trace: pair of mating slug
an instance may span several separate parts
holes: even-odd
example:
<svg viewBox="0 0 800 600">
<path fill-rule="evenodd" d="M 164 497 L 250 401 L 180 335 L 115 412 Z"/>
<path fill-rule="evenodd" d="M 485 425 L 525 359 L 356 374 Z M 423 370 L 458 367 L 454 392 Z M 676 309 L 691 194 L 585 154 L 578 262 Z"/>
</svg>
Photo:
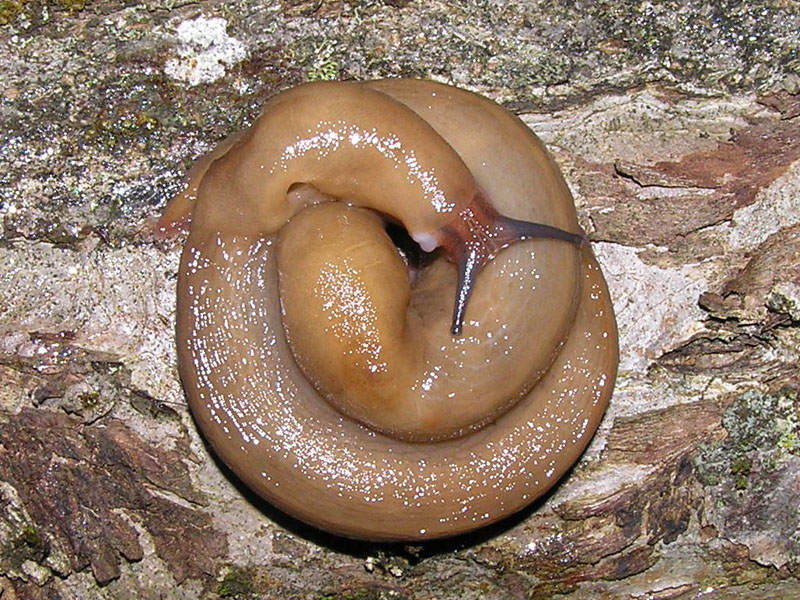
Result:
<svg viewBox="0 0 800 600">
<path fill-rule="evenodd" d="M 159 225 L 166 235 L 185 225 L 189 230 L 179 272 L 177 341 L 180 372 L 192 412 L 217 453 L 248 486 L 285 512 L 323 529 L 345 536 L 374 540 L 430 539 L 466 532 L 517 512 L 551 487 L 580 455 L 598 426 L 613 388 L 618 358 L 616 325 L 604 278 L 577 223 L 571 194 L 539 140 L 515 117 L 484 97 L 449 86 L 417 80 L 306 84 L 274 96 L 252 127 L 227 139 L 191 169 L 186 190 L 169 202 Z M 406 258 L 387 233 L 387 222 L 401 225 L 426 254 L 441 249 L 419 264 Z"/>
</svg>

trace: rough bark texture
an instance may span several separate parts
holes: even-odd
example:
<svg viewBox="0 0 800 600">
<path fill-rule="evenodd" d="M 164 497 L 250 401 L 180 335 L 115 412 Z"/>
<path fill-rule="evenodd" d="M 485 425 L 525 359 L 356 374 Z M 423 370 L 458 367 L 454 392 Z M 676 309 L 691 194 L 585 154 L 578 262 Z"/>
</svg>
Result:
<svg viewBox="0 0 800 600">
<path fill-rule="evenodd" d="M 756 2 L 422 2 L 395 0 L 353 4 L 334 0 L 156 2 L 0 1 L 0 484 L 0 584 L 4 598 L 633 598 L 800 598 L 800 326 L 800 5 L 792 0 Z M 509 521 L 471 536 L 418 546 L 375 545 L 332 538 L 293 521 L 248 494 L 214 459 L 194 428 L 178 380 L 173 347 L 174 299 L 178 245 L 152 242 L 152 219 L 181 184 L 182 174 L 195 157 L 253 118 L 271 93 L 309 79 L 363 79 L 387 76 L 426 76 L 483 92 L 518 113 L 547 143 L 567 177 L 612 289 L 621 332 L 620 376 L 610 410 L 584 458 L 547 498 Z"/>
</svg>

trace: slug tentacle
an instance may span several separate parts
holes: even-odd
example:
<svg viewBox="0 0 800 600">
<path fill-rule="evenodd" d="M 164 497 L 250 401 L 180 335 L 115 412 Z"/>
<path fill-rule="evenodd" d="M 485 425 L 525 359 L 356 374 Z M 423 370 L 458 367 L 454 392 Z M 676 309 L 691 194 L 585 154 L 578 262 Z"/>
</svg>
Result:
<svg viewBox="0 0 800 600">
<path fill-rule="evenodd" d="M 513 514 L 546 492 L 576 461 L 599 425 L 613 388 L 618 358 L 616 323 L 605 280 L 578 223 L 570 191 L 540 142 L 521 121 L 489 100 L 457 88 L 426 81 L 388 80 L 363 83 L 320 83 L 304 85 L 274 96 L 251 127 L 223 142 L 190 171 L 187 188 L 169 203 L 158 226 L 164 236 L 189 226 L 178 275 L 177 350 L 181 378 L 194 419 L 218 455 L 252 490 L 291 515 L 336 534 L 373 540 L 420 540 L 464 533 Z M 419 265 L 409 263 L 386 231 L 386 222 L 399 223 L 426 253 L 443 246 Z"/>
<path fill-rule="evenodd" d="M 478 195 L 471 204 L 462 210 L 453 222 L 445 226 L 438 232 L 438 236 L 451 261 L 457 264 L 458 272 L 458 283 L 451 327 L 451 334 L 461 336 L 466 309 L 477 275 L 486 262 L 492 259 L 497 252 L 516 242 L 538 238 L 545 238 L 565 241 L 580 247 L 587 242 L 585 233 L 572 233 L 549 225 L 510 218 L 500 215 L 482 195 Z"/>
</svg>

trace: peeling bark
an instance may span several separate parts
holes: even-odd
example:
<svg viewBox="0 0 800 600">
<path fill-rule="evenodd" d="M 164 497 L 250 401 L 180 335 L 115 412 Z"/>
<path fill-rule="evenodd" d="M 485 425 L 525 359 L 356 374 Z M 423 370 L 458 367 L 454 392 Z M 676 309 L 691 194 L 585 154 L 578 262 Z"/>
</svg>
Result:
<svg viewBox="0 0 800 600">
<path fill-rule="evenodd" d="M 119 421 L 111 419 L 97 425 L 85 426 L 77 419 L 58 412 L 42 409 L 23 409 L 10 421 L 0 427 L 0 477 L 18 490 L 22 502 L 28 510 L 36 534 L 68 557 L 72 569 L 78 571 L 90 567 L 98 583 L 103 585 L 119 577 L 121 560 L 138 561 L 143 558 L 143 549 L 139 541 L 140 528 L 152 538 L 157 555 L 170 565 L 177 584 L 189 577 L 207 576 L 215 572 L 215 560 L 224 556 L 227 548 L 224 538 L 215 531 L 211 518 L 203 509 L 206 498 L 192 486 L 188 470 L 179 453 L 153 448 Z M 186 501 L 188 505 L 169 499 L 168 493 Z M 49 547 L 38 560 L 41 564 L 49 555 Z"/>
</svg>

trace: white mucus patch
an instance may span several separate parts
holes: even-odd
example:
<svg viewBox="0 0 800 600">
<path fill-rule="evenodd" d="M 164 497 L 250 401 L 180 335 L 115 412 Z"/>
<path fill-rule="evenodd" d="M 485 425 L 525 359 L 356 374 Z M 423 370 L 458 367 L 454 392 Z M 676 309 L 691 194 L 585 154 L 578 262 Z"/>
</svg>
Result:
<svg viewBox="0 0 800 600">
<path fill-rule="evenodd" d="M 226 33 L 227 20 L 223 18 L 209 18 L 201 16 L 180 23 L 177 28 L 177 34 L 180 42 L 176 51 L 178 56 L 167 60 L 164 69 L 165 73 L 174 79 L 185 82 L 192 86 L 216 81 L 224 76 L 226 67 L 232 66 L 246 57 L 246 51 L 243 43 Z"/>
<path fill-rule="evenodd" d="M 436 238 L 431 234 L 422 232 L 423 233 L 412 233 L 411 236 L 424 252 L 431 252 L 438 246 L 438 242 Z"/>
</svg>

